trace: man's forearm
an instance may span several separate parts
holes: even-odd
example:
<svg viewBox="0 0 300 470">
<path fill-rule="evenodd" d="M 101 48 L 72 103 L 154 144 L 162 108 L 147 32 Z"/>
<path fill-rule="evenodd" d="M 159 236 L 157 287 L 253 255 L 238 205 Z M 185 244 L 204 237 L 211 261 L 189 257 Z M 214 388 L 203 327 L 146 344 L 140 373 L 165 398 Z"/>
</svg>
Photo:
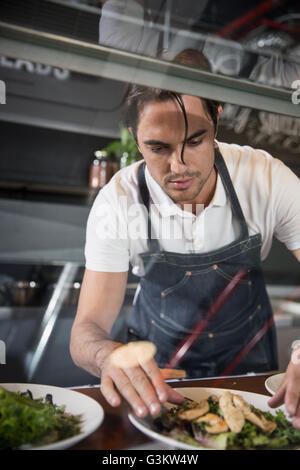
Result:
<svg viewBox="0 0 300 470">
<path fill-rule="evenodd" d="M 99 327 L 96 323 L 90 322 L 83 322 L 85 323 L 75 324 L 72 329 L 70 344 L 70 353 L 73 360 L 76 365 L 86 370 L 93 375 L 100 377 L 101 375 L 101 367 L 103 362 L 111 352 L 122 344 L 112 340 L 108 333 Z"/>
</svg>

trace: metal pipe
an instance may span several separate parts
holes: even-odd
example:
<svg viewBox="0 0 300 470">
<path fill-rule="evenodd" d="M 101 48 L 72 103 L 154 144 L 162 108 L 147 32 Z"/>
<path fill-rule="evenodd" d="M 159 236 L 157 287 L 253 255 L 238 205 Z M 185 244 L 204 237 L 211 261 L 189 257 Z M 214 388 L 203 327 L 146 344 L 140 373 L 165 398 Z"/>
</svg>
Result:
<svg viewBox="0 0 300 470">
<path fill-rule="evenodd" d="M 172 0 L 167 0 L 165 13 L 164 14 L 164 24 L 163 43 L 163 48 L 164 50 L 168 50 L 169 46 L 169 39 L 171 23 L 171 14 Z"/>
<path fill-rule="evenodd" d="M 217 32 L 216 35 L 220 37 L 224 37 L 232 35 L 236 31 L 238 30 L 246 24 L 249 24 L 249 22 L 261 17 L 265 13 L 274 8 L 280 3 L 284 3 L 288 0 L 265 0 L 265 1 L 256 6 L 241 16 L 236 19 L 232 22 Z"/>
<path fill-rule="evenodd" d="M 31 382 L 40 364 L 60 313 L 62 305 L 67 294 L 67 290 L 65 289 L 65 285 L 73 281 L 78 270 L 78 264 L 69 262 L 65 264 L 60 275 L 42 319 L 38 330 L 34 335 L 33 343 L 30 348 L 25 357 L 25 369 L 28 381 Z"/>
</svg>

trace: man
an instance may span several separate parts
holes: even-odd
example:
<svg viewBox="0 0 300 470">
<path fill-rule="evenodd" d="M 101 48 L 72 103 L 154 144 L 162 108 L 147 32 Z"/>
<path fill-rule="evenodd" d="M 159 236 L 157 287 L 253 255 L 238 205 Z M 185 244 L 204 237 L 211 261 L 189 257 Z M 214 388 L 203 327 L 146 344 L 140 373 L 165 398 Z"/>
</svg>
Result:
<svg viewBox="0 0 300 470">
<path fill-rule="evenodd" d="M 276 342 L 271 310 L 259 261 L 268 255 L 274 233 L 300 261 L 299 227 L 300 223 L 299 179 L 281 162 L 260 150 L 217 142 L 215 138 L 221 106 L 214 101 L 133 85 L 128 93 L 125 105 L 125 122 L 135 138 L 144 160 L 121 170 L 99 194 L 92 208 L 87 227 L 86 266 L 78 308 L 72 331 L 70 350 L 75 363 L 101 378 L 101 392 L 112 406 L 120 405 L 120 394 L 127 400 L 139 417 L 160 412 L 160 403 L 166 400 L 179 402 L 183 399 L 164 382 L 161 371 L 183 339 L 190 335 L 201 318 L 207 326 L 180 363 L 190 377 L 219 375 L 234 364 L 241 351 L 265 328 L 264 336 L 235 366 L 233 373 L 273 370 L 277 368 Z M 111 339 L 110 332 L 121 308 L 125 294 L 129 261 L 141 281 L 128 322 L 128 340 L 149 340 L 157 346 L 156 356 L 139 365 L 120 366 L 112 361 L 113 354 L 122 344 Z M 300 368 L 294 359 L 289 365 L 283 387 L 269 403 L 276 407 L 283 398 L 288 410 L 294 417 L 294 425 L 300 428 Z M 238 272 L 243 272 L 245 276 L 225 304 L 210 318 L 208 313 L 215 300 Z M 199 53 L 189 50 L 177 55 L 176 62 L 207 68 L 207 60 Z"/>
</svg>

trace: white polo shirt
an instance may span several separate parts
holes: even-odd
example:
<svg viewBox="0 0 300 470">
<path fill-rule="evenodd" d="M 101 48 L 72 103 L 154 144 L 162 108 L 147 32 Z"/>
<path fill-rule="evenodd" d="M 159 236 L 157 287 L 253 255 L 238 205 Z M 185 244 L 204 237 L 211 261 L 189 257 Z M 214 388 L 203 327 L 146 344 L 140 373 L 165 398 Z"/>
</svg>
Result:
<svg viewBox="0 0 300 470">
<path fill-rule="evenodd" d="M 261 260 L 265 259 L 270 251 L 274 234 L 290 250 L 300 249 L 300 179 L 278 159 L 274 158 L 267 152 L 249 147 L 217 142 L 227 166 L 234 187 L 247 223 L 250 235 L 260 233 L 262 237 Z M 145 208 L 142 204 L 137 179 L 137 172 L 140 161 L 119 171 L 99 193 L 94 202 L 88 218 L 85 250 L 86 268 L 93 271 L 116 272 L 128 271 L 131 262 L 133 275 L 143 276 L 143 265 L 139 254 L 148 250 L 147 239 L 147 216 Z M 184 211 L 176 204 L 171 199 L 151 176 L 146 167 L 145 176 L 150 195 L 152 234 L 158 239 L 161 250 L 182 253 L 206 253 L 220 248 L 234 241 L 239 235 L 239 227 L 233 215 L 231 205 L 219 175 L 218 174 L 215 193 L 210 203 L 203 211 L 201 207 L 195 216 L 186 206 Z"/>
</svg>

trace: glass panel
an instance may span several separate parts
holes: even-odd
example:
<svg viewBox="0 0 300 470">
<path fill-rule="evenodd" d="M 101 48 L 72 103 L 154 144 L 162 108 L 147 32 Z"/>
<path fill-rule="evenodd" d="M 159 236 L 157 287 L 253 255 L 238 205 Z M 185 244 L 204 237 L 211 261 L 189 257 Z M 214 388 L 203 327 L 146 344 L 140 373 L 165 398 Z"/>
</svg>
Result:
<svg viewBox="0 0 300 470">
<path fill-rule="evenodd" d="M 300 119 L 290 117 L 249 108 L 236 106 L 226 103 L 223 108 L 220 118 L 218 136 L 219 140 L 227 142 L 234 142 L 240 145 L 248 145 L 254 148 L 260 148 L 265 150 L 275 157 L 279 158 L 288 166 L 300 177 L 300 163 L 299 159 L 300 149 Z"/>
<path fill-rule="evenodd" d="M 97 45 L 92 45 L 88 43 L 13 25 L 0 23 L 0 33 L 2 37 L 0 44 L 0 53 L 9 58 L 21 59 L 21 63 L 27 60 L 40 63 L 42 68 L 46 65 L 62 68 L 85 74 L 127 82 L 133 82 L 147 86 L 152 86 L 177 92 L 259 109 L 299 117 L 299 108 L 294 105 L 298 103 L 299 88 L 294 91 L 257 83 L 235 77 L 226 76 L 208 71 L 208 62 L 202 52 L 194 49 L 188 49 L 188 56 L 192 50 L 192 57 L 187 59 L 186 49 L 176 59 L 179 63 L 172 62 Z"/>
<path fill-rule="evenodd" d="M 166 61 L 173 60 L 176 55 L 184 49 L 191 48 L 202 51 L 209 61 L 213 73 L 232 77 L 236 77 L 278 88 L 288 89 L 297 88 L 296 80 L 300 79 L 299 65 L 300 59 L 299 33 L 300 29 L 300 10 L 298 2 L 291 0 L 283 0 L 279 2 L 249 0 L 242 2 L 234 0 L 229 3 L 218 0 L 185 1 L 177 0 L 52 0 L 30 0 L 26 3 L 21 0 L 2 0 L 0 8 L 0 14 L 2 21 L 91 43 L 150 57 L 158 57 Z"/>
<path fill-rule="evenodd" d="M 281 160 L 299 176 L 300 129 L 299 108 L 300 95 L 299 52 L 299 5 L 294 1 L 270 2 L 211 1 L 141 0 L 71 1 L 2 0 L 0 7 L 1 22 L 0 65 L 1 79 L 7 84 L 7 104 L 1 107 L 2 151 L 0 170 L 2 237 L 0 260 L 8 262 L 84 262 L 83 252 L 86 222 L 90 208 L 98 189 L 89 187 L 90 173 L 96 150 L 102 150 L 120 138 L 121 112 L 125 86 L 134 81 L 221 101 L 222 108 L 217 137 L 218 141 L 260 148 Z M 264 272 L 274 305 L 289 297 L 284 289 L 279 292 L 278 285 L 296 287 L 299 283 L 299 264 L 290 252 L 281 244 L 275 242 L 273 252 L 264 262 Z M 210 63 L 211 73 L 192 66 L 170 64 L 175 55 L 187 47 L 202 52 Z M 64 202 L 53 209 L 52 202 Z M 298 304 L 299 290 L 295 299 Z M 121 165 L 120 154 L 117 163 Z"/>
</svg>

